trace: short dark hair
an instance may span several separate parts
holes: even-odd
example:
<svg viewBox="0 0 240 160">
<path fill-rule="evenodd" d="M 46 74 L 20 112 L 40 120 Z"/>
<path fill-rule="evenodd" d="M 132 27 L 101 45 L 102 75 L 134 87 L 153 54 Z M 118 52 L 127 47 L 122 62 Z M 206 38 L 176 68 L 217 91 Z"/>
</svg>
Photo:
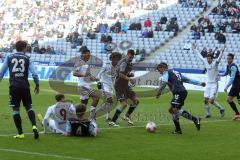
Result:
<svg viewBox="0 0 240 160">
<path fill-rule="evenodd" d="M 64 98 L 65 98 L 64 94 L 59 94 L 55 95 L 55 100 L 58 102 L 62 100 Z"/>
<path fill-rule="evenodd" d="M 84 104 L 78 104 L 74 106 L 76 107 L 76 113 L 77 115 L 82 114 L 86 112 L 86 105 Z"/>
<path fill-rule="evenodd" d="M 131 54 L 133 57 L 135 55 L 135 51 L 133 49 L 129 49 L 127 52 L 127 54 Z"/>
<path fill-rule="evenodd" d="M 82 50 L 81 53 L 82 54 L 90 53 L 90 50 L 87 48 L 86 48 Z"/>
<path fill-rule="evenodd" d="M 24 50 L 27 46 L 27 42 L 25 41 L 20 40 L 15 43 L 15 47 L 18 52 L 20 52 L 24 51 Z"/>
<path fill-rule="evenodd" d="M 226 56 L 232 57 L 230 58 L 234 59 L 234 54 L 230 53 Z"/>
<path fill-rule="evenodd" d="M 118 52 L 114 52 L 110 55 L 109 59 L 112 60 L 114 58 L 118 58 L 120 60 L 122 58 L 122 54 Z"/>
<path fill-rule="evenodd" d="M 207 54 L 206 58 L 207 57 L 209 57 L 213 59 L 213 54 Z"/>
<path fill-rule="evenodd" d="M 168 67 L 167 63 L 163 62 L 161 62 L 161 63 L 157 65 L 157 69 L 160 68 L 164 68 L 162 67 L 167 68 L 168 68 Z"/>
</svg>

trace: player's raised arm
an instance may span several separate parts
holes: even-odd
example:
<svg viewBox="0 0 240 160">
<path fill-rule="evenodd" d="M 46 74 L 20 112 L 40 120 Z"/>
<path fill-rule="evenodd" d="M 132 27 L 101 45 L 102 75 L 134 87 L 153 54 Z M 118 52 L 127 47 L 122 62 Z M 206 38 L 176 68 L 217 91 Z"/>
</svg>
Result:
<svg viewBox="0 0 240 160">
<path fill-rule="evenodd" d="M 159 89 L 157 93 L 156 98 L 160 98 L 159 97 L 162 93 L 163 89 L 164 90 L 168 83 L 169 75 L 167 71 L 165 71 L 162 76 L 161 79 L 161 81 Z"/>
<path fill-rule="evenodd" d="M 39 78 L 37 73 L 35 69 L 35 67 L 32 61 L 30 59 L 29 64 L 29 70 L 32 74 L 33 79 L 36 86 L 34 90 L 35 94 L 38 94 L 39 92 Z"/>
<path fill-rule="evenodd" d="M 196 53 L 201 60 L 204 61 L 205 61 L 205 60 L 198 49 L 197 48 L 196 44 L 194 43 L 192 44 L 192 48 L 194 52 L 195 53 Z"/>
<path fill-rule="evenodd" d="M 223 49 L 221 49 L 219 57 L 218 57 L 216 62 L 219 63 L 220 63 L 221 60 L 223 56 L 223 54 L 226 48 L 226 47 L 225 45 Z"/>
<path fill-rule="evenodd" d="M 196 80 L 194 80 L 182 75 L 182 80 L 183 82 L 191 84 L 200 86 L 205 87 L 206 83 L 205 85 L 205 82 L 201 82 Z"/>
<path fill-rule="evenodd" d="M 0 81 L 3 79 L 4 75 L 6 72 L 8 68 L 8 55 L 5 59 L 3 64 L 0 70 Z"/>
</svg>

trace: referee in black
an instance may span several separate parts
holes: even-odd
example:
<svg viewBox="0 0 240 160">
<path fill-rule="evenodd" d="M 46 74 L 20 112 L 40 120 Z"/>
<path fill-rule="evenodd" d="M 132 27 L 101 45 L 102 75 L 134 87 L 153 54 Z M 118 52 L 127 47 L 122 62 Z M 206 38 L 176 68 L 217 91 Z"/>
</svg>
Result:
<svg viewBox="0 0 240 160">
<path fill-rule="evenodd" d="M 38 76 L 35 71 L 34 64 L 30 61 L 30 57 L 25 54 L 25 53 L 27 49 L 27 42 L 23 41 L 17 41 L 15 45 L 17 52 L 13 54 L 8 55 L 5 59 L 3 64 L 0 70 L 0 81 L 1 81 L 4 75 L 9 68 L 9 84 L 10 82 L 9 91 L 9 104 L 11 108 L 12 106 L 13 112 L 13 117 L 15 125 L 18 131 L 18 134 L 13 138 L 24 139 L 24 136 L 22 127 L 22 123 L 19 109 L 21 101 L 22 101 L 23 105 L 25 108 L 32 125 L 32 129 L 34 134 L 34 138 L 38 140 L 39 136 L 38 130 L 36 124 L 36 120 L 34 111 L 32 109 L 32 101 L 30 91 L 30 87 L 28 79 L 28 75 L 29 71 L 33 74 L 32 75 L 34 81 L 36 85 L 34 90 L 35 94 L 39 94 L 39 80 Z"/>
</svg>

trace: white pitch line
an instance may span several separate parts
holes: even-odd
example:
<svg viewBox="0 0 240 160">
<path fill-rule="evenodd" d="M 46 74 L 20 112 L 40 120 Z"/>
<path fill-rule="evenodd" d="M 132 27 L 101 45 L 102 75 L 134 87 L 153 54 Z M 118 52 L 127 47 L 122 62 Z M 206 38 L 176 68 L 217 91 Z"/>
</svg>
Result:
<svg viewBox="0 0 240 160">
<path fill-rule="evenodd" d="M 131 126 L 115 127 L 101 128 L 98 129 L 102 130 L 110 130 L 123 129 L 138 128 L 142 128 L 146 126 L 144 125 L 141 125 L 137 126 Z M 227 122 L 229 121 L 230 123 L 230 120 L 213 120 L 211 121 L 202 121 L 202 123 L 214 123 L 223 122 Z M 0 137 L 7 137 L 17 135 L 15 134 L 11 133 L 13 134 L 0 134 Z M 157 126 L 169 126 L 174 124 L 171 123 L 165 123 L 160 124 L 157 124 Z M 184 122 L 186 123 L 181 123 L 184 125 L 192 124 L 192 122 Z M 30 135 L 34 133 L 29 132 L 27 133 L 23 133 L 26 135 Z M 53 133 L 48 133 L 47 135 L 51 134 L 55 134 Z M 147 123 L 146 121 L 145 123 Z M 41 132 L 40 134 L 42 134 Z"/>
<path fill-rule="evenodd" d="M 19 153 L 23 154 L 32 155 L 40 156 L 45 157 L 52 157 L 62 159 L 78 160 L 92 160 L 94 159 L 83 158 L 79 157 L 79 158 L 76 157 L 66 156 L 54 154 L 50 154 L 37 152 L 24 151 L 22 150 L 10 149 L 0 148 L 0 153 L 1 151 L 4 152 Z"/>
</svg>

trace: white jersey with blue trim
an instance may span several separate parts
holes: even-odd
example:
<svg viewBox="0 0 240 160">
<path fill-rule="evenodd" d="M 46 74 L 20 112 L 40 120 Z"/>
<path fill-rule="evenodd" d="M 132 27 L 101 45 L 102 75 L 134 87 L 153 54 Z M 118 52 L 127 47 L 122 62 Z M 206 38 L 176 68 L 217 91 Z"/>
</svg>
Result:
<svg viewBox="0 0 240 160">
<path fill-rule="evenodd" d="M 101 69 L 98 75 L 98 77 L 103 84 L 107 85 L 112 88 L 113 88 L 113 85 L 117 74 L 116 71 L 116 67 L 112 66 L 112 64 L 110 63 L 106 63 Z"/>
</svg>

